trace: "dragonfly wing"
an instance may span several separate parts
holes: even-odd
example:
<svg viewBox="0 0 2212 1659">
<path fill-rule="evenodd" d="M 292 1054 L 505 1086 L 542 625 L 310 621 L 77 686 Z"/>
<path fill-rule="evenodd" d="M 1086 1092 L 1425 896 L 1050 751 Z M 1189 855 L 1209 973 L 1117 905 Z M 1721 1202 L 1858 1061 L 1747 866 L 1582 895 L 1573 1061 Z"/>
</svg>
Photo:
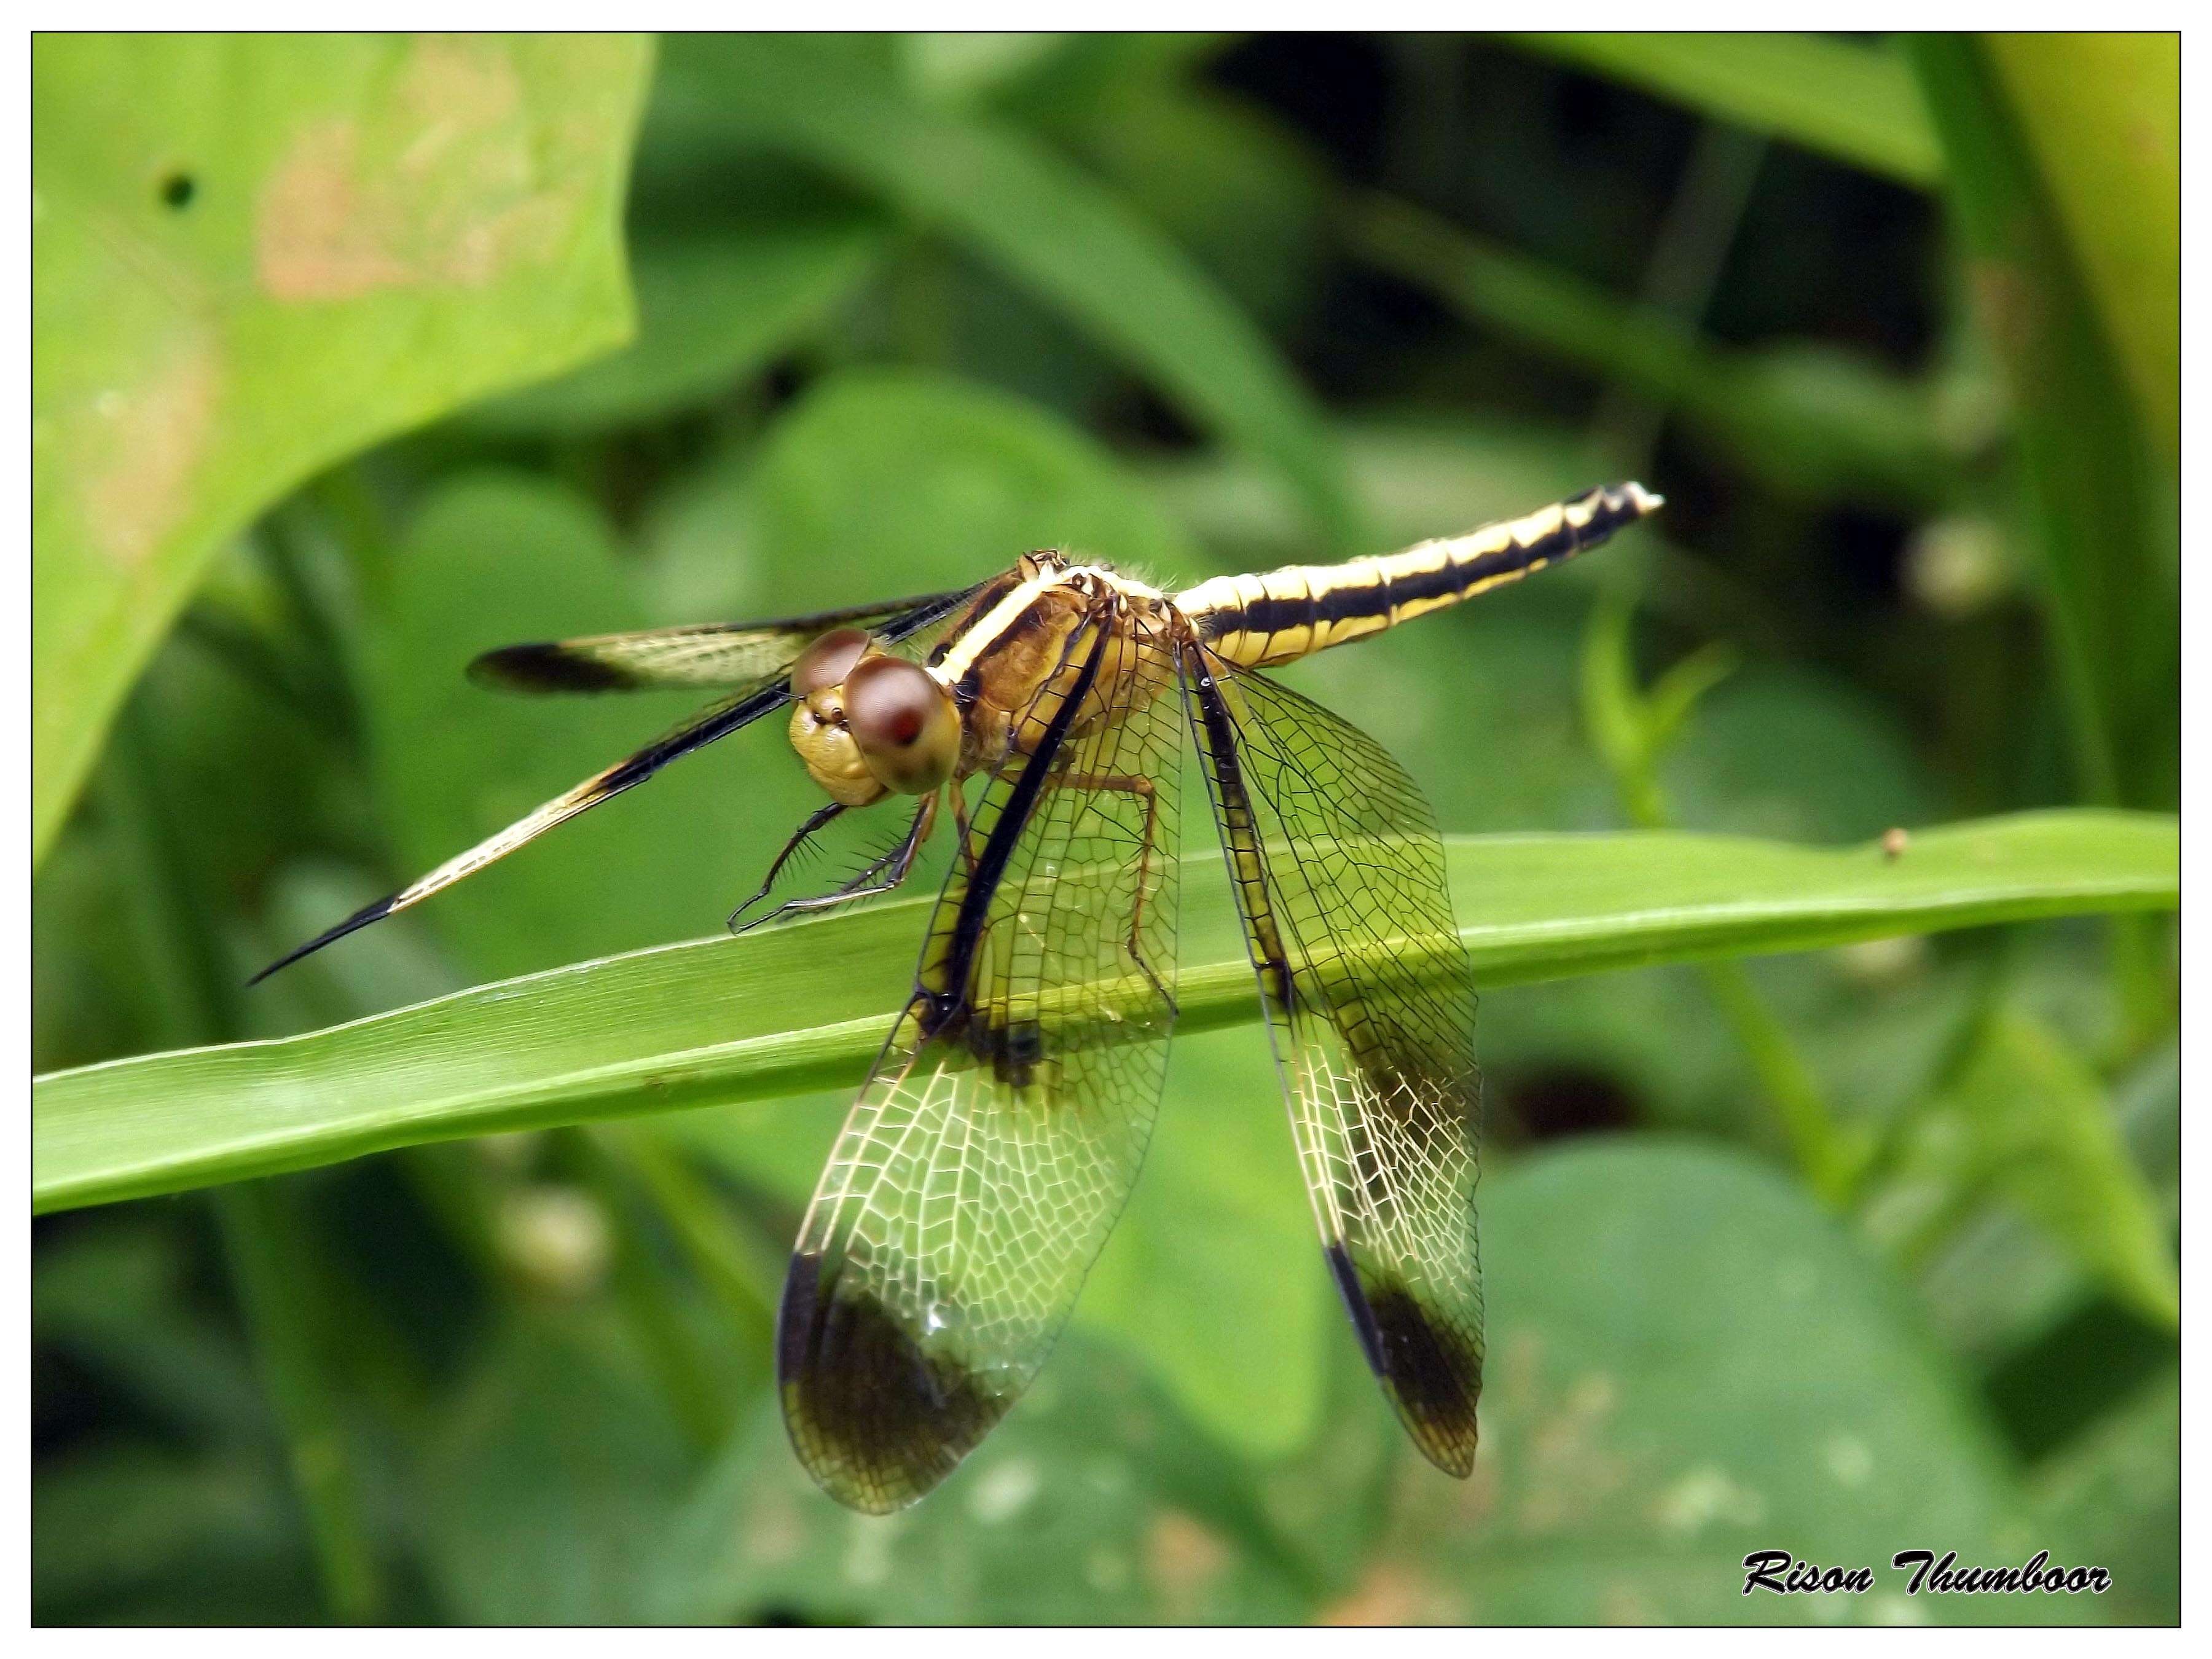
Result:
<svg viewBox="0 0 2212 1659">
<path fill-rule="evenodd" d="M 512 645 L 483 653 L 469 664 L 469 674 L 480 684 L 527 692 L 588 692 L 690 688 L 735 688 L 782 670 L 814 639 L 836 627 L 859 626 L 875 630 L 940 605 L 949 609 L 964 592 L 934 595 L 757 623 L 703 624 Z"/>
<path fill-rule="evenodd" d="M 260 971 L 253 983 L 347 935 L 420 902 L 512 853 L 547 831 L 647 780 L 671 762 L 747 726 L 788 702 L 788 664 L 817 635 L 801 630 L 786 635 L 786 654 L 736 692 L 694 714 L 641 750 L 583 781 L 395 893 L 364 908 Z M 964 592 L 933 597 L 890 617 L 878 631 L 879 640 L 911 649 L 926 644 L 934 629 L 947 619 L 968 596 Z"/>
<path fill-rule="evenodd" d="M 991 777 L 934 910 L 912 994 L 842 1133 L 799 1237 L 779 1320 L 779 1375 L 787 1422 L 797 1454 L 823 1488 L 853 1508 L 882 1514 L 914 1501 L 943 1479 L 1003 1415 L 1041 1367 L 1133 1184 L 1157 1111 L 1174 1010 L 1176 795 L 1183 735 L 1165 646 L 1147 656 L 1156 672 L 1098 716 L 1075 721 L 1111 641 L 1097 631 L 1074 642 L 1080 673 L 1065 699 L 1035 709 L 1045 732 L 1030 756 L 1014 755 Z"/>
<path fill-rule="evenodd" d="M 1413 781 L 1382 747 L 1333 713 L 1274 682 L 1230 670 L 1194 647 L 1184 667 L 1189 703 L 1273 1037 L 1301 1160 L 1329 1265 L 1372 1369 L 1418 1446 L 1437 1466 L 1462 1477 L 1472 1470 L 1483 1355 L 1483 1310 L 1475 1215 L 1480 1085 L 1474 1052 L 1474 983 L 1449 908 L 1442 845 L 1430 810 Z"/>
</svg>

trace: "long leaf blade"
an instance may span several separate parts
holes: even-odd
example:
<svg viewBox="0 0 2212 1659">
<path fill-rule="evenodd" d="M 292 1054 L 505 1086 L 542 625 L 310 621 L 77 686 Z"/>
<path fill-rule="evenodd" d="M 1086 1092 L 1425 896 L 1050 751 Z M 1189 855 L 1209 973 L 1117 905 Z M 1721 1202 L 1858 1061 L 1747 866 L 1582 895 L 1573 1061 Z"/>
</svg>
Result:
<svg viewBox="0 0 2212 1659">
<path fill-rule="evenodd" d="M 1907 69 L 1888 50 L 1787 32 L 1643 33 L 1605 32 L 1519 34 L 1520 44 L 1644 88 L 1713 117 L 1800 144 L 1910 185 L 1932 186 L 1942 175 L 1942 157 L 1923 102 Z"/>
<path fill-rule="evenodd" d="M 2159 461 L 2021 118 L 2000 79 L 1988 45 L 1972 37 L 1929 34 L 1912 45 L 1949 162 L 1950 197 L 1975 306 L 2014 404 L 2027 544 L 2036 558 L 2087 791 L 2100 802 L 2164 806 L 2177 799 L 2179 562 L 2174 480 Z"/>
<path fill-rule="evenodd" d="M 1054 304 L 1150 379 L 1199 422 L 1267 459 L 1295 489 L 1330 545 L 1348 549 L 1360 540 L 1359 511 L 1317 407 L 1263 336 L 1182 251 L 1091 179 L 1007 126 L 921 106 L 886 80 L 854 68 L 848 55 L 803 38 L 761 34 L 714 42 L 725 71 L 712 82 L 713 110 L 695 113 L 753 142 L 766 143 L 881 197 L 909 217 L 949 235 Z"/>
<path fill-rule="evenodd" d="M 138 1057 L 46 1076 L 34 1083 L 34 1205 L 46 1211 L 227 1182 L 439 1139 L 790 1094 L 854 1081 L 875 1051 L 910 966 L 921 903 L 913 900 L 736 941 L 698 941 L 576 965 L 295 1037 Z M 1541 980 L 1673 960 L 1817 948 L 1869 938 L 2092 911 L 2170 908 L 2179 901 L 2179 827 L 2155 815 L 2062 811 L 1927 830 L 1893 859 L 1878 848 L 1813 848 L 1729 837 L 1621 834 L 1455 838 L 1449 863 L 1463 935 L 1485 984 Z M 1180 996 L 1185 1031 L 1250 1020 L 1257 1007 L 1227 893 L 1202 866 L 1188 884 Z"/>
</svg>

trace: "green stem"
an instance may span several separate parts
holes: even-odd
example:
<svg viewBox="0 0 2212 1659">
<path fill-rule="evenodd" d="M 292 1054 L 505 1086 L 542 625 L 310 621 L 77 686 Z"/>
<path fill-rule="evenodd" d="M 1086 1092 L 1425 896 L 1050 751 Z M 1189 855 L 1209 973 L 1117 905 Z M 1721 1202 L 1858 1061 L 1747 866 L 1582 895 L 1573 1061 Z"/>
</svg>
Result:
<svg viewBox="0 0 2212 1659">
<path fill-rule="evenodd" d="M 303 1270 L 300 1228 L 281 1213 L 273 1182 L 258 1182 L 225 1187 L 215 1195 L 215 1207 L 260 1378 L 274 1408 L 296 1489 L 306 1511 L 321 1581 L 331 1613 L 347 1621 L 374 1622 L 383 1602 L 380 1574 L 344 1444 L 341 1411 L 305 1313 L 317 1299 Z M 162 797 L 163 755 L 143 703 L 135 697 L 120 717 L 105 781 L 125 845 L 140 870 L 147 902 L 137 909 L 145 934 L 145 957 L 160 988 L 165 1018 L 187 1042 L 235 1039 L 246 1029 L 240 975 L 222 946 Z"/>
<path fill-rule="evenodd" d="M 2123 1064 L 2136 1059 L 2173 1029 L 2179 1015 L 2179 987 L 2171 951 L 2172 936 L 2167 922 L 2158 917 L 2113 917 L 2108 937 L 2121 1019 L 2113 1064 Z"/>
<path fill-rule="evenodd" d="M 1718 653 L 1684 659 L 1650 692 L 1638 688 L 1630 653 L 1630 628 L 1638 596 L 1633 570 L 1625 565 L 1593 614 L 1582 668 L 1585 714 L 1630 820 L 1645 830 L 1671 830 L 1675 822 L 1657 775 L 1658 758 L 1699 700 L 1729 670 L 1729 659 Z M 1764 140 L 1709 126 L 1704 131 L 1647 268 L 1644 293 L 1646 310 L 1690 340 L 1708 305 L 1739 228 L 1767 146 Z M 1839 1209 L 1850 1200 L 1856 1159 L 1806 1060 L 1741 963 L 1730 960 L 1700 966 L 1706 989 L 1753 1067 L 1797 1166 L 1822 1200 Z M 1616 374 L 1607 386 L 1597 432 L 1630 472 L 1644 471 L 1668 402 L 1632 376 Z"/>
<path fill-rule="evenodd" d="M 1692 331 L 1705 314 L 1741 226 L 1769 147 L 1765 137 L 1710 122 L 1703 125 L 1645 268 L 1642 301 L 1654 313 Z M 1665 404 L 1613 377 L 1607 381 L 1593 425 L 1603 447 L 1619 457 L 1631 477 L 1647 471 L 1668 408 Z"/>
<path fill-rule="evenodd" d="M 283 1209 L 273 1182 L 264 1181 L 223 1187 L 214 1194 L 216 1214 L 260 1376 L 282 1426 L 289 1464 L 307 1516 L 325 1595 L 333 1614 L 349 1623 L 376 1623 L 385 1600 L 382 1577 L 346 1443 L 344 1425 L 305 1310 L 315 1304 L 315 1288 L 302 1267 L 301 1230 Z"/>
<path fill-rule="evenodd" d="M 662 1388 L 694 1445 L 703 1449 L 718 1444 L 731 1426 L 731 1402 L 715 1380 L 692 1331 L 687 1328 L 672 1285 L 638 1215 L 639 1186 L 633 1164 L 608 1147 L 609 1136 L 582 1133 L 574 1137 L 584 1170 L 610 1214 L 624 1220 L 617 1228 L 612 1285 L 660 1379 Z"/>
<path fill-rule="evenodd" d="M 1853 1190 L 1856 1158 L 1814 1075 L 1782 1023 L 1757 990 L 1743 964 L 1729 961 L 1705 964 L 1699 971 L 1708 990 L 1750 1061 L 1778 1121 L 1796 1162 L 1817 1194 L 1833 1207 L 1843 1207 Z"/>
<path fill-rule="evenodd" d="M 732 1228 L 721 1203 L 687 1162 L 648 1130 L 602 1128 L 593 1133 L 594 1145 L 627 1168 L 659 1210 L 708 1287 L 740 1326 L 765 1331 L 773 1328 L 782 1264 Z"/>
</svg>

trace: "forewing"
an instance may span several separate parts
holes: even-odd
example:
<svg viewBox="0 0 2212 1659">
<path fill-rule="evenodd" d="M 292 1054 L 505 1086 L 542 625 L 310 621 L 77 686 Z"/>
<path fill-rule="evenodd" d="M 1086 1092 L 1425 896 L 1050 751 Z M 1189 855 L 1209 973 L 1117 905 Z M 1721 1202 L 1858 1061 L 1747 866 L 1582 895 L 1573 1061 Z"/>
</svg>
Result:
<svg viewBox="0 0 2212 1659">
<path fill-rule="evenodd" d="M 946 593 L 757 623 L 702 624 L 506 646 L 484 653 L 469 664 L 470 677 L 482 684 L 528 692 L 591 692 L 691 688 L 738 688 L 783 670 L 812 640 L 834 628 L 855 625 L 875 630 L 916 611 L 951 605 L 964 595 Z"/>
<path fill-rule="evenodd" d="M 1418 788 L 1387 750 L 1335 714 L 1281 685 L 1194 654 L 1188 664 L 1192 709 L 1276 1046 L 1301 1160 L 1330 1267 L 1371 1366 L 1417 1444 L 1438 1467 L 1463 1476 L 1472 1469 L 1483 1354 L 1483 1314 L 1475 1216 L 1480 1103 L 1472 971 L 1453 921 L 1435 821 Z"/>
<path fill-rule="evenodd" d="M 254 975 L 254 982 L 375 921 L 414 906 L 512 853 L 555 827 L 646 781 L 674 759 L 698 750 L 784 706 L 788 701 L 788 664 L 817 634 L 803 630 L 788 635 L 784 657 L 738 690 L 691 716 L 639 751 L 580 783 L 419 878 L 405 888 L 363 908 Z M 933 597 L 880 623 L 878 639 L 910 654 L 923 650 L 969 595 L 963 592 Z"/>
<path fill-rule="evenodd" d="M 779 1336 L 779 1375 L 792 1443 L 817 1481 L 848 1505 L 880 1514 L 911 1503 L 939 1481 L 1004 1414 L 1042 1364 L 1135 1180 L 1157 1110 L 1173 1012 L 1176 795 L 1183 734 L 1164 649 L 1106 710 L 1086 709 L 1084 683 L 1036 714 L 1049 720 L 1032 757 L 1012 756 L 988 783 L 935 909 L 911 998 L 848 1119 L 804 1224 L 785 1292 Z M 1114 683 L 1106 647 L 1077 641 L 1091 691 Z M 1146 780 L 1152 793 L 1089 786 L 1107 780 Z"/>
</svg>

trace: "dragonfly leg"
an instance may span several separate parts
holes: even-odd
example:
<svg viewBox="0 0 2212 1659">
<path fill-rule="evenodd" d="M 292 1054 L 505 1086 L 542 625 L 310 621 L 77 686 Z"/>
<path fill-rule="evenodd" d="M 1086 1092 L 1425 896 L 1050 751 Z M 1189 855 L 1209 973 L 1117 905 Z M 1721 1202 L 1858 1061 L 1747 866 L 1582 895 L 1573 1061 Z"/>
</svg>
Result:
<svg viewBox="0 0 2212 1659">
<path fill-rule="evenodd" d="M 1152 779 L 1139 775 L 1068 773 L 1055 780 L 1059 787 L 1128 793 L 1138 797 L 1145 802 L 1146 818 L 1138 865 L 1137 888 L 1126 945 L 1134 963 L 1166 1004 L 1171 1017 L 1176 1011 L 1176 1000 L 1147 961 L 1140 945 L 1146 901 L 1150 887 L 1159 807 L 1157 791 Z"/>
<path fill-rule="evenodd" d="M 732 933 L 740 933 L 770 918 L 763 917 L 741 927 L 740 918 L 769 895 L 779 873 L 804 843 L 848 809 L 842 804 L 832 802 L 817 810 L 801 824 L 771 862 L 757 890 L 731 913 L 726 924 Z"/>
<path fill-rule="evenodd" d="M 740 926 L 740 917 L 768 895 L 780 870 L 803 842 L 847 809 L 835 803 L 817 811 L 801 827 L 772 863 L 760 889 L 730 916 L 728 925 L 732 933 L 744 933 L 793 912 L 812 912 L 894 890 L 905 879 L 934 822 L 937 796 L 925 797 L 908 832 L 896 845 L 868 865 L 847 883 L 829 895 L 789 900 L 769 913 Z"/>
<path fill-rule="evenodd" d="M 975 855 L 970 845 L 969 820 L 965 808 L 964 797 L 960 782 L 956 781 L 946 787 L 957 833 L 957 849 L 966 872 L 971 878 L 975 871 Z"/>
<path fill-rule="evenodd" d="M 830 894 L 787 901 L 762 921 L 771 921 L 787 913 L 811 913 L 894 890 L 906 879 L 935 822 L 939 797 L 933 793 L 924 798 L 905 836 L 896 845 L 860 872 L 853 879 Z"/>
</svg>

